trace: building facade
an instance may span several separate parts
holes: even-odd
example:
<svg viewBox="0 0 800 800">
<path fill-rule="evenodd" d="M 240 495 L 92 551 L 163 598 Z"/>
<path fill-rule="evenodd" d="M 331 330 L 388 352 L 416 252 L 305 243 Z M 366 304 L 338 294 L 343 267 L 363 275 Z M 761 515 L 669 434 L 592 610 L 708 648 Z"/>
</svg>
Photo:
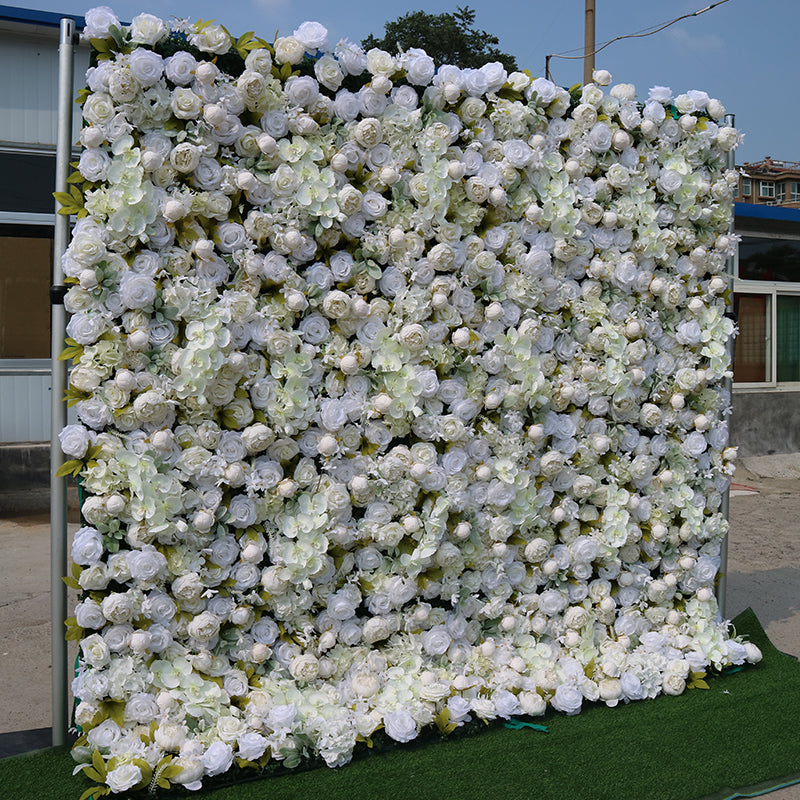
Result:
<svg viewBox="0 0 800 800">
<path fill-rule="evenodd" d="M 52 282 L 55 155 L 57 131 L 58 52 L 61 17 L 73 18 L 79 31 L 84 25 L 83 17 L 0 6 L 0 73 L 5 77 L 0 84 L 0 170 L 2 189 L 0 193 L 0 442 L 41 441 L 50 439 L 50 310 L 48 290 Z M 76 47 L 74 93 L 84 85 L 89 55 L 88 47 Z M 81 114 L 75 113 L 73 141 L 77 141 Z"/>
<path fill-rule="evenodd" d="M 793 162 L 778 160 L 767 157 L 761 161 L 743 164 L 739 167 L 740 173 L 737 201 L 749 204 L 766 205 L 776 205 L 795 208 L 800 208 L 800 162 Z"/>
<path fill-rule="evenodd" d="M 732 441 L 740 447 L 741 455 L 757 455 L 800 451 L 800 208 L 763 204 L 735 203 L 735 228 L 740 237 L 734 277 L 734 311 L 739 331 L 734 348 L 734 411 L 732 423 Z"/>
</svg>

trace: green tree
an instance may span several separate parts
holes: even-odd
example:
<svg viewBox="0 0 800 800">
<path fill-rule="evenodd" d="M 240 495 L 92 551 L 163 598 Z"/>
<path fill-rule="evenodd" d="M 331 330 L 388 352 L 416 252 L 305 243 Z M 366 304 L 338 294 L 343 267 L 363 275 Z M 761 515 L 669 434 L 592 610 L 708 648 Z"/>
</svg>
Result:
<svg viewBox="0 0 800 800">
<path fill-rule="evenodd" d="M 475 11 L 467 6 L 458 8 L 455 13 L 430 14 L 422 11 L 410 12 L 384 24 L 385 34 L 380 40 L 371 34 L 361 42 L 366 49 L 375 47 L 394 53 L 418 47 L 424 49 L 437 65 L 452 64 L 465 68 L 477 68 L 489 62 L 500 61 L 509 72 L 517 70 L 517 63 L 513 56 L 498 49 L 499 39 L 491 34 L 474 28 Z"/>
</svg>

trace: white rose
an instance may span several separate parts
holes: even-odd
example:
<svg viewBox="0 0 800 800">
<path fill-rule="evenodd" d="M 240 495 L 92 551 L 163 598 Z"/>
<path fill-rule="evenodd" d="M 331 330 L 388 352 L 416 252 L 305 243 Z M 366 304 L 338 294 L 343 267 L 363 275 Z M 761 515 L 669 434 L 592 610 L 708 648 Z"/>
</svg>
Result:
<svg viewBox="0 0 800 800">
<path fill-rule="evenodd" d="M 141 48 L 137 48 L 128 56 L 128 63 L 130 70 L 134 77 L 142 87 L 147 88 L 156 84 L 162 75 L 164 63 L 162 57 L 153 51 Z"/>
<path fill-rule="evenodd" d="M 359 122 L 354 129 L 353 134 L 357 141 L 363 146 L 367 148 L 373 148 L 381 141 L 382 135 L 382 127 L 380 121 L 374 117 L 366 117 Z"/>
<path fill-rule="evenodd" d="M 101 181 L 105 180 L 108 168 L 111 163 L 111 160 L 106 152 L 98 148 L 88 148 L 82 152 L 79 160 L 78 169 L 82 176 L 88 181 Z"/>
<path fill-rule="evenodd" d="M 286 82 L 284 89 L 287 99 L 294 105 L 301 106 L 305 108 L 311 108 L 319 98 L 319 89 L 317 81 L 310 76 L 292 76 Z"/>
<path fill-rule="evenodd" d="M 248 732 L 239 736 L 237 740 L 238 757 L 252 762 L 257 760 L 264 754 L 268 742 L 267 738 L 256 732 Z"/>
<path fill-rule="evenodd" d="M 421 639 L 423 648 L 428 654 L 433 656 L 442 655 L 446 652 L 452 641 L 452 638 L 443 626 L 437 626 L 421 633 Z"/>
<path fill-rule="evenodd" d="M 407 742 L 416 738 L 417 732 L 417 728 L 416 723 L 410 713 L 403 709 L 384 714 L 384 728 L 389 736 L 399 742 Z"/>
<path fill-rule="evenodd" d="M 318 677 L 320 672 L 320 662 L 314 655 L 307 653 L 294 658 L 289 665 L 290 672 L 295 679 L 302 682 L 310 682 Z"/>
<path fill-rule="evenodd" d="M 140 421 L 150 423 L 154 425 L 159 425 L 167 420 L 172 411 L 173 403 L 167 400 L 159 390 L 148 390 L 137 397 L 133 404 L 133 410 L 137 417 Z"/>
<path fill-rule="evenodd" d="M 86 629 L 98 629 L 103 627 L 106 623 L 105 617 L 99 604 L 93 600 L 88 599 L 76 605 L 76 622 L 79 627 Z"/>
<path fill-rule="evenodd" d="M 131 23 L 130 30 L 131 41 L 149 45 L 154 45 L 167 34 L 168 30 L 162 20 L 151 14 L 145 13 L 135 16 Z"/>
<path fill-rule="evenodd" d="M 213 24 L 207 26 L 200 32 L 190 35 L 190 42 L 196 46 L 199 50 L 220 55 L 227 53 L 231 46 L 231 39 L 222 26 Z"/>
<path fill-rule="evenodd" d="M 208 611 L 203 611 L 190 622 L 187 629 L 188 633 L 191 637 L 199 642 L 208 642 L 214 639 L 218 635 L 220 628 L 220 620 L 215 615 Z"/>
<path fill-rule="evenodd" d="M 131 272 L 125 272 L 122 277 L 119 284 L 121 301 L 126 308 L 133 309 L 139 309 L 144 308 L 152 304 L 156 296 L 156 287 L 155 282 L 150 276 Z"/>
<path fill-rule="evenodd" d="M 365 641 L 369 644 L 374 644 L 379 641 L 386 639 L 392 634 L 392 628 L 388 619 L 378 616 L 370 618 L 364 625 L 362 634 Z"/>
<path fill-rule="evenodd" d="M 127 560 L 131 578 L 144 582 L 153 582 L 166 573 L 167 565 L 167 558 L 150 544 L 140 551 L 129 551 Z"/>
<path fill-rule="evenodd" d="M 561 613 L 566 607 L 568 602 L 562 593 L 555 589 L 548 589 L 540 594 L 538 601 L 540 611 L 548 616 L 554 616 Z"/>
<path fill-rule="evenodd" d="M 81 459 L 85 456 L 90 443 L 89 431 L 83 425 L 77 424 L 71 424 L 64 427 L 60 432 L 58 436 L 61 448 L 65 455 L 75 458 Z"/>
<path fill-rule="evenodd" d="M 205 752 L 202 757 L 203 768 L 206 775 L 211 776 L 226 772 L 230 767 L 233 761 L 233 750 L 230 744 L 220 741 L 214 741 Z"/>
<path fill-rule="evenodd" d="M 579 713 L 582 705 L 583 695 L 578 687 L 570 684 L 562 684 L 557 687 L 554 695 L 551 700 L 551 704 L 556 710 L 561 711 L 569 715 L 574 715 Z"/>
<path fill-rule="evenodd" d="M 178 119 L 196 119 L 199 117 L 203 107 L 203 100 L 189 88 L 179 86 L 172 92 L 170 105 L 173 113 Z"/>
<path fill-rule="evenodd" d="M 83 660 L 92 667 L 96 669 L 102 669 L 110 663 L 110 652 L 108 646 L 103 637 L 98 634 L 92 634 L 80 641 L 80 644 Z"/>
<path fill-rule="evenodd" d="M 198 166 L 200 159 L 200 151 L 198 147 L 188 142 L 181 142 L 172 149 L 169 157 L 170 163 L 175 170 L 182 173 L 187 173 L 191 172 Z"/>
<path fill-rule="evenodd" d="M 124 763 L 107 772 L 105 781 L 113 793 L 119 793 L 127 791 L 137 785 L 142 779 L 141 767 L 131 763 Z"/>
<path fill-rule="evenodd" d="M 115 624 L 121 624 L 129 621 L 133 618 L 134 610 L 133 601 L 131 595 L 127 593 L 118 593 L 114 592 L 105 597 L 101 603 L 101 608 L 106 619 Z"/>
<path fill-rule="evenodd" d="M 120 22 L 113 10 L 106 6 L 99 6 L 88 10 L 85 15 L 85 24 L 83 32 L 84 36 L 88 39 L 94 38 L 105 39 L 110 37 L 110 27 L 120 27 Z"/>
<path fill-rule="evenodd" d="M 410 84 L 421 86 L 427 86 L 431 81 L 435 73 L 436 69 L 434 61 L 424 50 L 417 48 L 409 48 L 403 55 L 401 63 L 406 72 L 406 77 Z"/>
<path fill-rule="evenodd" d="M 80 565 L 90 565 L 96 563 L 101 557 L 104 550 L 102 538 L 100 534 L 96 529 L 89 527 L 82 527 L 75 534 L 71 551 L 71 557 L 73 562 Z"/>
<path fill-rule="evenodd" d="M 319 22 L 311 21 L 305 21 L 293 33 L 293 37 L 298 40 L 309 54 L 313 55 L 318 50 L 328 50 L 328 29 Z"/>
<path fill-rule="evenodd" d="M 370 672 L 359 672 L 350 677 L 350 687 L 355 694 L 361 697 L 371 697 L 379 691 L 380 687 L 380 680 L 378 676 Z"/>
<path fill-rule="evenodd" d="M 295 37 L 291 36 L 289 37 L 279 37 L 274 41 L 275 59 L 276 63 L 281 65 L 286 63 L 293 64 L 298 64 L 303 58 L 305 51 L 304 45 Z"/>
<path fill-rule="evenodd" d="M 107 322 L 103 317 L 96 314 L 92 315 L 85 313 L 78 313 L 71 317 L 66 329 L 68 335 L 80 344 L 86 345 L 95 343 L 100 336 L 107 329 Z"/>
<path fill-rule="evenodd" d="M 101 126 L 105 125 L 113 119 L 116 113 L 116 110 L 111 96 L 105 93 L 96 93 L 89 96 L 85 102 L 83 108 L 83 116 L 90 124 Z"/>
<path fill-rule="evenodd" d="M 185 51 L 179 51 L 165 60 L 164 65 L 165 76 L 173 83 L 180 86 L 185 86 L 193 80 L 198 64 L 194 56 Z"/>
</svg>

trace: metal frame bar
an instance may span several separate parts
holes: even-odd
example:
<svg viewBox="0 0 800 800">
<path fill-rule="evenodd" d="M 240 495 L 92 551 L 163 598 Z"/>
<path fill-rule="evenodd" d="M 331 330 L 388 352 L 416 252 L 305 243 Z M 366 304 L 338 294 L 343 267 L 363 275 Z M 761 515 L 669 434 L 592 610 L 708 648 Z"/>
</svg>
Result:
<svg viewBox="0 0 800 800">
<path fill-rule="evenodd" d="M 64 347 L 66 314 L 63 304 L 51 303 L 51 365 L 52 381 L 51 404 L 51 604 L 52 698 L 52 744 L 56 746 L 66 743 L 69 724 L 68 700 L 69 690 L 68 653 L 63 627 L 67 608 L 67 590 L 61 578 L 67 573 L 67 479 L 55 476 L 64 459 L 59 445 L 58 434 L 67 422 L 67 409 L 63 397 L 67 382 L 66 363 L 57 359 Z M 72 129 L 74 50 L 77 39 L 75 19 L 62 17 L 60 25 L 59 56 L 58 127 L 56 158 L 56 191 L 67 191 L 67 180 L 72 149 Z M 61 258 L 67 247 L 70 227 L 69 216 L 56 214 L 54 235 L 53 286 L 60 286 L 63 282 Z"/>
<path fill-rule="evenodd" d="M 726 534 L 721 546 L 719 578 L 717 584 L 717 600 L 720 613 L 723 619 L 727 619 L 727 583 L 729 535 Z M 732 314 L 733 289 L 735 277 L 736 255 L 727 258 L 726 270 L 730 292 L 726 310 L 728 314 Z M 728 394 L 731 404 L 733 400 L 733 388 L 732 367 L 734 351 L 734 340 L 732 336 L 727 343 L 727 348 L 731 365 L 731 375 L 724 380 L 723 387 Z M 720 509 L 726 520 L 730 520 L 730 487 L 724 493 Z M 728 169 L 735 169 L 735 151 L 731 150 L 728 152 L 727 165 Z M 735 123 L 735 118 L 733 114 L 729 114 L 724 117 L 726 125 L 733 127 Z M 734 217 L 732 214 L 730 230 L 734 232 Z"/>
</svg>

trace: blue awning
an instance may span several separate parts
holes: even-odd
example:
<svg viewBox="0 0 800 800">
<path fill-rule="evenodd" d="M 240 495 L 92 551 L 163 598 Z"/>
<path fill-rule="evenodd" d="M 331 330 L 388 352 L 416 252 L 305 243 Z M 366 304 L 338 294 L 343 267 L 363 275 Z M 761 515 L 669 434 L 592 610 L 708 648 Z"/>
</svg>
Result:
<svg viewBox="0 0 800 800">
<path fill-rule="evenodd" d="M 10 21 L 40 25 L 50 27 L 60 28 L 60 20 L 63 18 L 70 18 L 74 20 L 77 28 L 82 30 L 85 26 L 85 17 L 69 13 L 63 13 L 43 11 L 31 9 L 0 5 L 0 20 Z"/>
<path fill-rule="evenodd" d="M 800 209 L 796 208 L 790 208 L 774 205 L 755 204 L 740 202 L 735 202 L 735 217 L 764 219 L 780 221 L 795 222 L 800 223 Z"/>
</svg>

